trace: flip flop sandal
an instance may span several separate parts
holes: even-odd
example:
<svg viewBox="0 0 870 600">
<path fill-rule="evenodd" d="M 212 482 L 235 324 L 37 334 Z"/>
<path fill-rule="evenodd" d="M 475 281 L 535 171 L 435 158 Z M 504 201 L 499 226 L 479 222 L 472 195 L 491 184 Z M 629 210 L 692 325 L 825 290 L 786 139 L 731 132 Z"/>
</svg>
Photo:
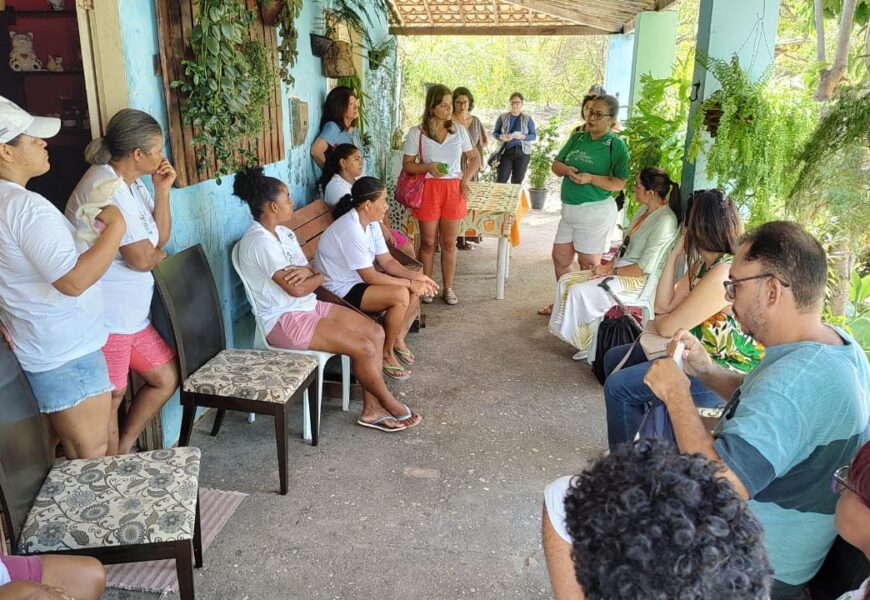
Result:
<svg viewBox="0 0 870 600">
<path fill-rule="evenodd" d="M 388 415 L 377 419 L 371 422 L 363 421 L 361 418 L 357 420 L 357 424 L 364 427 L 378 430 L 387 433 L 392 433 L 402 431 L 408 427 L 404 426 L 396 428 L 391 428 L 380 425 L 385 421 L 390 420 L 401 421 L 390 415 Z"/>
<path fill-rule="evenodd" d="M 399 423 L 403 423 L 413 418 L 414 414 L 408 405 L 403 404 L 408 411 L 406 415 L 402 417 L 396 417 L 396 419 Z M 416 422 L 412 424 L 408 424 L 405 428 L 412 428 L 418 425 L 422 422 L 422 415 Z"/>
<path fill-rule="evenodd" d="M 409 350 L 404 350 L 396 348 L 395 347 L 394 352 L 398 360 L 408 366 L 413 366 L 416 360 L 414 354 Z"/>
<path fill-rule="evenodd" d="M 537 311 L 537 314 L 543 316 L 548 316 L 552 315 L 553 305 L 549 305 L 549 306 L 542 308 Z"/>
<path fill-rule="evenodd" d="M 395 380 L 403 381 L 409 379 L 410 375 L 410 372 L 402 368 L 402 367 L 384 364 L 382 368 L 382 371 L 385 376 Z"/>
</svg>

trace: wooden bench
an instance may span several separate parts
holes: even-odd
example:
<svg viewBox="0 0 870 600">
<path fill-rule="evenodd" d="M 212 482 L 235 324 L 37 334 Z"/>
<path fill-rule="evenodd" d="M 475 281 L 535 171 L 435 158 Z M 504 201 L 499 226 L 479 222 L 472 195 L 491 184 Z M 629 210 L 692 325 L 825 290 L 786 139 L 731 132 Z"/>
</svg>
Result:
<svg viewBox="0 0 870 600">
<path fill-rule="evenodd" d="M 305 255 L 310 262 L 314 258 L 321 234 L 333 221 L 332 213 L 333 209 L 322 200 L 315 201 L 295 211 L 291 223 L 291 228 L 294 232 Z M 404 266 L 413 271 L 422 271 L 422 263 L 408 256 L 396 248 L 389 247 L 390 255 Z M 320 300 L 342 305 L 362 313 L 357 309 L 325 288 L 321 287 L 314 291 Z M 425 326 L 425 318 L 418 305 L 418 313 L 411 327 L 411 331 L 418 331 Z M 372 319 L 372 315 L 367 315 Z"/>
</svg>

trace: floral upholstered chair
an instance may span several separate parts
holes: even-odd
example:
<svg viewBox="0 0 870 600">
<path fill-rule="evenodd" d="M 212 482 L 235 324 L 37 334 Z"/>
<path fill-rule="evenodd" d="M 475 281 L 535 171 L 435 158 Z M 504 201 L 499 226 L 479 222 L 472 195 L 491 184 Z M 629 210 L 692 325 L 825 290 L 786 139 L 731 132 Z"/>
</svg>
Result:
<svg viewBox="0 0 870 600">
<path fill-rule="evenodd" d="M 179 445 L 186 446 L 190 440 L 196 408 L 200 406 L 218 409 L 211 434 L 217 436 L 227 410 L 269 415 L 275 419 L 276 442 L 279 466 L 280 494 L 287 494 L 288 436 L 289 404 L 302 400 L 307 389 L 310 400 L 308 404 L 313 446 L 317 444 L 319 427 L 319 391 L 317 387 L 318 360 L 310 355 L 276 351 L 227 348 L 222 314 L 215 284 L 202 247 L 197 244 L 164 260 L 154 269 L 157 292 L 168 314 L 179 362 L 182 383 L 181 398 L 183 413 Z"/>
<path fill-rule="evenodd" d="M 15 554 L 76 553 L 94 556 L 106 564 L 175 558 L 181 600 L 194 600 L 192 561 L 202 567 L 198 501 L 200 456 L 199 448 L 181 448 L 104 458 L 69 460 L 52 466 L 36 402 L 15 356 L 4 344 L 0 344 L 0 503 Z"/>
</svg>

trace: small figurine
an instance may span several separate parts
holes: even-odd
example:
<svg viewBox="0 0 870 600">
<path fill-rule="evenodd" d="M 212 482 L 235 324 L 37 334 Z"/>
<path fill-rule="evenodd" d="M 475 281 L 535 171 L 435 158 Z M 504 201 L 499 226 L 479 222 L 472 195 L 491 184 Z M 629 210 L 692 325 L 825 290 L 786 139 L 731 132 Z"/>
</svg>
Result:
<svg viewBox="0 0 870 600">
<path fill-rule="evenodd" d="M 13 31 L 9 31 L 9 35 L 11 39 L 11 46 L 9 62 L 10 68 L 14 71 L 35 71 L 43 69 L 43 63 L 36 56 L 33 46 L 33 33 L 20 33 Z"/>
<path fill-rule="evenodd" d="M 46 0 L 51 10 L 60 11 L 64 10 L 65 6 L 65 0 Z"/>
<path fill-rule="evenodd" d="M 64 70 L 62 62 L 63 62 L 63 57 L 59 56 L 54 56 L 50 54 L 48 56 L 48 61 L 45 68 L 49 71 L 59 72 Z"/>
</svg>

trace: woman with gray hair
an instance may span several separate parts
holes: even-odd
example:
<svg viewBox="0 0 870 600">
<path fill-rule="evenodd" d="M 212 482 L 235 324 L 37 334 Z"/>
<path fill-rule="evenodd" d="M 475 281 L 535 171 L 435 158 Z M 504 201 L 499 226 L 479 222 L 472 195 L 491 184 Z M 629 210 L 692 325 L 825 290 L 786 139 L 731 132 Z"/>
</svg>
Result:
<svg viewBox="0 0 870 600">
<path fill-rule="evenodd" d="M 150 323 L 149 314 L 154 282 L 150 272 L 167 254 L 162 248 L 169 238 L 171 225 L 169 192 L 177 174 L 163 154 L 164 139 L 161 127 L 153 117 L 139 110 L 123 109 L 109 121 L 105 136 L 92 141 L 85 150 L 85 158 L 91 165 L 74 190 L 64 212 L 80 232 L 89 228 L 80 209 L 87 204 L 103 201 L 118 206 L 128 226 L 119 251 L 100 283 L 105 300 L 104 323 L 110 336 L 102 349 L 114 389 L 112 393 L 112 414 L 109 427 L 109 454 L 128 454 L 145 426 L 171 396 L 178 384 L 179 377 L 172 350 Z M 130 368 L 146 382 L 134 398 L 121 432 L 118 428 L 117 412 L 124 395 Z M 153 197 L 140 178 L 150 174 L 155 193 Z"/>
</svg>

